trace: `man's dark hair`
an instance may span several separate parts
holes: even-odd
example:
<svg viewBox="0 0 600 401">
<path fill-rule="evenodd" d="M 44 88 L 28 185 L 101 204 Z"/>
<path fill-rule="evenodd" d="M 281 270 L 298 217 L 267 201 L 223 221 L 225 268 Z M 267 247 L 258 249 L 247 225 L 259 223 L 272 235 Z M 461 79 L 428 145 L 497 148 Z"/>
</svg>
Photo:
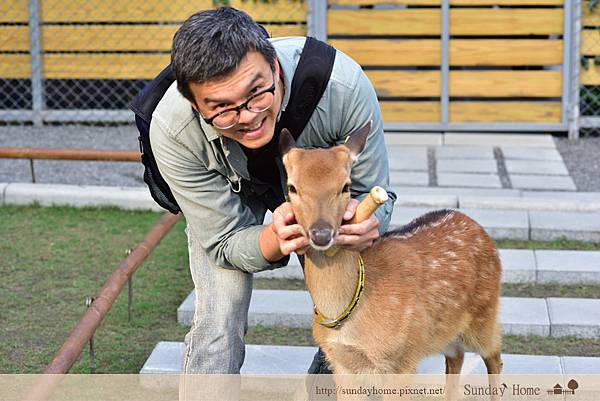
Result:
<svg viewBox="0 0 600 401">
<path fill-rule="evenodd" d="M 275 51 L 263 27 L 253 21 L 249 15 L 241 11 L 228 7 L 222 7 L 217 9 L 198 12 L 187 19 L 175 34 L 171 54 L 171 60 L 179 92 L 194 104 L 194 99 L 189 83 L 202 83 L 227 76 L 234 71 L 249 51 L 256 51 L 263 55 L 274 72 L 275 68 Z"/>
</svg>

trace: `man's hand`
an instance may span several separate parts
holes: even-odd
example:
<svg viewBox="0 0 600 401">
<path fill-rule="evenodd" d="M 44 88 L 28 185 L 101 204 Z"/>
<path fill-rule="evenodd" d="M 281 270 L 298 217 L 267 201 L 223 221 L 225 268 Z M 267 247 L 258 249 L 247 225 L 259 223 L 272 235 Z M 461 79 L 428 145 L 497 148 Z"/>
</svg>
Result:
<svg viewBox="0 0 600 401">
<path fill-rule="evenodd" d="M 342 248 L 357 251 L 361 251 L 371 246 L 375 240 L 379 238 L 379 221 L 375 215 L 371 215 L 367 220 L 357 224 L 343 224 L 338 230 L 338 234 L 335 238 L 335 244 Z M 360 202 L 355 199 L 351 199 L 346 208 L 343 218 L 344 222 L 352 219 Z"/>
<path fill-rule="evenodd" d="M 271 262 L 277 261 L 293 252 L 300 254 L 304 253 L 309 245 L 308 237 L 302 227 L 296 223 L 293 211 L 290 203 L 286 202 L 282 204 L 273 212 L 272 223 L 261 232 L 260 239 L 260 243 L 261 251 L 266 259 Z"/>
</svg>

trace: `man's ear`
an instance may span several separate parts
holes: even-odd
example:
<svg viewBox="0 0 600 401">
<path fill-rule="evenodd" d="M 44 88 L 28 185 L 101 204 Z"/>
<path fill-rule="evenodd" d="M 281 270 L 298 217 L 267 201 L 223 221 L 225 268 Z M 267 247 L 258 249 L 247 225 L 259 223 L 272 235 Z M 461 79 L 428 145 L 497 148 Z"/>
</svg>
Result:
<svg viewBox="0 0 600 401">
<path fill-rule="evenodd" d="M 284 128 L 283 128 L 280 135 L 279 140 L 279 151 L 281 156 L 284 156 L 291 149 L 295 147 L 296 147 L 296 143 L 292 135 L 288 129 Z"/>
<path fill-rule="evenodd" d="M 353 133 L 351 133 L 346 142 L 345 146 L 349 149 L 352 160 L 355 161 L 359 153 L 363 150 L 367 140 L 368 135 L 371 129 L 372 121 L 369 121 L 366 125 Z"/>
</svg>

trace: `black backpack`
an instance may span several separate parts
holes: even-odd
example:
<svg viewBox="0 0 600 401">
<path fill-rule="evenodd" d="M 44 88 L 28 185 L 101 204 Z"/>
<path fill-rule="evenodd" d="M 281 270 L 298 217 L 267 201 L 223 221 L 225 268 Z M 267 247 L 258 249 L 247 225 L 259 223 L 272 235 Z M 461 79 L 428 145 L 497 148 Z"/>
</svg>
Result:
<svg viewBox="0 0 600 401">
<path fill-rule="evenodd" d="M 314 38 L 308 36 L 292 81 L 289 103 L 276 126 L 276 130 L 287 128 L 292 134 L 295 140 L 300 135 L 314 111 L 326 88 L 332 71 L 336 52 L 334 48 Z M 128 106 L 135 114 L 136 125 L 140 134 L 138 138 L 139 142 L 142 162 L 144 166 L 144 182 L 148 185 L 152 198 L 162 207 L 174 214 L 180 212 L 180 208 L 172 194 L 171 190 L 159 172 L 151 147 L 149 131 L 152 114 L 166 91 L 175 80 L 171 65 L 168 65 L 161 73 L 144 87 Z"/>
</svg>

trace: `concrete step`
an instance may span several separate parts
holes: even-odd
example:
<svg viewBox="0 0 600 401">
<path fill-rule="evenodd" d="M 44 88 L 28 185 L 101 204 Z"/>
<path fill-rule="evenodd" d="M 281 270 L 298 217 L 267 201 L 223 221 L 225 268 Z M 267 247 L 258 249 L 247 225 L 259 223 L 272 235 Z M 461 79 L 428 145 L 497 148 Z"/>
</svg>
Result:
<svg viewBox="0 0 600 401">
<path fill-rule="evenodd" d="M 244 365 L 241 370 L 241 374 L 302 374 L 306 373 L 318 348 L 315 347 L 258 345 L 247 345 Z M 596 374 L 600 373 L 600 357 L 537 356 L 510 354 L 503 354 L 503 373 L 508 374 Z M 175 374 L 180 373 L 185 348 L 183 342 L 159 342 L 139 373 L 144 374 Z M 426 374 L 440 374 L 445 372 L 444 357 L 440 355 L 434 355 L 425 359 L 418 365 L 417 373 Z M 462 374 L 482 374 L 486 372 L 483 362 L 479 356 L 467 352 L 462 370 Z"/>
<path fill-rule="evenodd" d="M 542 298 L 529 298 L 501 297 L 500 322 L 502 326 L 503 333 L 509 335 L 530 335 L 560 337 L 565 336 L 573 336 L 581 338 L 600 338 L 600 299 Z M 313 316 L 313 305 L 309 293 L 305 291 L 273 290 L 254 290 L 250 304 L 248 316 L 250 326 L 259 325 L 274 327 L 288 327 L 307 328 L 311 327 Z M 194 311 L 195 294 L 193 290 L 177 310 L 178 322 L 183 325 L 190 325 L 193 318 Z"/>
<path fill-rule="evenodd" d="M 529 283 L 548 284 L 553 283 L 569 285 L 584 284 L 600 284 L 600 251 L 545 250 L 513 249 L 499 249 L 503 270 L 502 280 L 506 283 Z M 293 254 L 288 265 L 282 268 L 255 273 L 255 278 L 284 279 L 305 279 L 297 256 Z"/>
</svg>

